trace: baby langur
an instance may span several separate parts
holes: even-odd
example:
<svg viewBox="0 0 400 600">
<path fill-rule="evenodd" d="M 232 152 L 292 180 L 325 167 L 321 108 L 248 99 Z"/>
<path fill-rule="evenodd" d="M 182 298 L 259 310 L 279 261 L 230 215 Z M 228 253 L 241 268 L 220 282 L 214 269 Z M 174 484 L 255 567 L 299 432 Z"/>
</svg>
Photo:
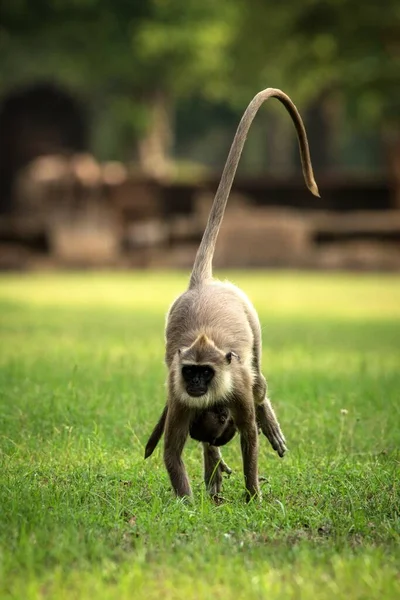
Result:
<svg viewBox="0 0 400 600">
<path fill-rule="evenodd" d="M 195 440 L 217 446 L 222 446 L 226 444 L 233 438 L 237 431 L 233 418 L 228 408 L 223 405 L 215 405 L 207 409 L 203 409 L 195 412 L 189 428 L 190 437 Z M 167 406 L 166 406 L 146 445 L 145 452 L 145 458 L 147 458 L 152 454 L 160 439 L 164 430 L 167 413 Z"/>
<path fill-rule="evenodd" d="M 232 416 L 229 410 L 225 405 L 217 405 L 201 411 L 199 413 L 190 424 L 189 432 L 191 437 L 196 440 L 205 443 L 218 447 L 226 444 L 235 436 L 237 429 Z"/>
<path fill-rule="evenodd" d="M 209 408 L 198 411 L 193 415 L 193 419 L 188 430 L 191 438 L 202 443 L 217 447 L 225 445 L 235 436 L 237 429 L 231 414 L 227 406 L 218 404 Z M 147 458 L 152 454 L 160 439 L 163 433 L 167 414 L 167 406 L 166 406 L 146 445 L 145 452 L 145 458 Z M 232 471 L 224 461 L 220 458 L 218 465 L 218 478 L 222 485 L 222 473 L 224 472 L 230 475 Z"/>
<path fill-rule="evenodd" d="M 208 437 L 208 425 L 199 432 L 195 419 L 204 420 L 206 412 L 222 406 L 226 407 L 240 436 L 246 496 L 247 501 L 259 494 L 258 469 L 258 426 L 281 456 L 285 450 L 285 439 L 266 393 L 266 381 L 261 372 L 261 329 L 256 311 L 245 294 L 231 283 L 213 280 L 212 263 L 215 246 L 233 180 L 250 125 L 263 102 L 272 97 L 277 98 L 288 111 L 296 127 L 304 176 L 307 187 L 314 195 L 319 196 L 312 169 L 306 133 L 301 117 L 289 97 L 280 90 L 269 88 L 256 95 L 244 113 L 234 138 L 201 242 L 197 252 L 187 291 L 177 298 L 168 312 L 166 326 L 166 351 L 165 358 L 168 370 L 168 395 L 166 407 L 146 446 L 146 456 L 150 455 L 164 431 L 164 461 L 176 496 L 191 496 L 192 492 L 182 457 L 182 452 L 189 433 L 203 439 L 204 475 L 206 485 L 211 494 L 220 494 L 222 484 L 220 451 L 215 439 Z"/>
</svg>

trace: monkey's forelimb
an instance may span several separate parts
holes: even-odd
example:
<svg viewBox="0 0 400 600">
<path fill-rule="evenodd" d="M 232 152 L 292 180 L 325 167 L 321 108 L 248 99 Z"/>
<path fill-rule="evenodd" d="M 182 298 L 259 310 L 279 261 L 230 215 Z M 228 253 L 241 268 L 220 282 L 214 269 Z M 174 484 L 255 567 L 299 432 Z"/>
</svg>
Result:
<svg viewBox="0 0 400 600">
<path fill-rule="evenodd" d="M 255 409 L 252 396 L 247 397 L 236 398 L 232 408 L 235 422 L 240 434 L 240 440 L 242 455 L 244 476 L 246 492 L 246 501 L 248 502 L 254 497 L 261 497 L 259 485 L 258 470 L 258 434 L 256 420 Z"/>
<path fill-rule="evenodd" d="M 184 463 L 182 459 L 182 452 L 189 433 L 190 418 L 190 414 L 183 405 L 177 402 L 173 403 L 168 402 L 168 406 L 165 427 L 164 452 L 164 462 L 173 488 L 175 493 L 178 497 L 192 496 L 192 492 Z"/>
</svg>

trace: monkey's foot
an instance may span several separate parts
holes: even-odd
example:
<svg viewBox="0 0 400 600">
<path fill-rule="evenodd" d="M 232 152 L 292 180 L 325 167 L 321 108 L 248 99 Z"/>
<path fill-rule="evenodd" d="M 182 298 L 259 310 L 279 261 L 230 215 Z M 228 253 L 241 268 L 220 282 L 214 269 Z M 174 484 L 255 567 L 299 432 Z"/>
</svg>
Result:
<svg viewBox="0 0 400 600">
<path fill-rule="evenodd" d="M 223 504 L 226 500 L 222 495 L 218 494 L 214 495 L 211 495 L 210 498 L 212 500 L 214 504 L 218 505 L 218 506 Z"/>
<path fill-rule="evenodd" d="M 183 505 L 191 506 L 195 503 L 194 498 L 191 494 L 191 496 L 186 495 L 182 496 L 179 496 L 175 495 L 176 501 Z"/>
<path fill-rule="evenodd" d="M 280 426 L 271 426 L 269 423 L 267 427 L 261 426 L 262 431 L 269 441 L 272 447 L 277 453 L 282 458 L 287 450 L 285 437 L 279 427 Z"/>
<path fill-rule="evenodd" d="M 248 491 L 245 492 L 245 499 L 246 503 L 254 502 L 256 503 L 260 503 L 262 500 L 262 495 L 260 490 L 258 490 L 258 491 L 252 494 Z"/>
<path fill-rule="evenodd" d="M 286 445 L 286 441 L 269 400 L 266 398 L 264 402 L 256 407 L 257 423 L 258 426 L 269 441 L 273 449 L 277 452 L 280 457 L 283 457 L 287 449 Z"/>
<path fill-rule="evenodd" d="M 273 449 L 277 452 L 280 457 L 283 457 L 285 453 L 287 450 L 286 441 L 284 436 L 282 432 L 279 429 L 275 431 L 271 431 L 271 435 L 269 438 L 269 440 Z"/>
</svg>

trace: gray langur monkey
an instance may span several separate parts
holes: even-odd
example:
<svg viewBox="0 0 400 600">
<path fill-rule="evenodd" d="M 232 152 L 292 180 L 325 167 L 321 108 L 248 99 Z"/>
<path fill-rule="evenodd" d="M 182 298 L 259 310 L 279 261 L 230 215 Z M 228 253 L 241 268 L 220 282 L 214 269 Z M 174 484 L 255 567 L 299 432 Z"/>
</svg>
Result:
<svg viewBox="0 0 400 600">
<path fill-rule="evenodd" d="M 261 330 L 257 312 L 245 294 L 231 283 L 214 280 L 212 272 L 212 262 L 217 238 L 234 177 L 249 128 L 260 106 L 271 97 L 278 99 L 289 112 L 297 132 L 304 179 L 309 190 L 319 198 L 319 193 L 314 178 L 305 128 L 300 115 L 290 98 L 278 89 L 268 88 L 258 93 L 248 106 L 240 122 L 229 153 L 195 260 L 188 289 L 174 301 L 168 313 L 166 324 L 166 348 L 165 359 L 168 370 L 168 393 L 167 404 L 147 444 L 145 457 L 150 456 L 164 431 L 164 462 L 177 497 L 191 496 L 192 492 L 182 457 L 182 451 L 189 434 L 203 442 L 204 470 L 205 484 L 211 495 L 220 494 L 222 484 L 222 472 L 227 471 L 218 446 L 218 437 L 224 444 L 239 431 L 247 501 L 260 494 L 258 472 L 258 426 L 281 457 L 286 449 L 286 442 L 268 397 L 266 381 L 261 371 Z M 222 406 L 227 409 L 227 418 L 218 426 L 218 412 Z"/>
</svg>

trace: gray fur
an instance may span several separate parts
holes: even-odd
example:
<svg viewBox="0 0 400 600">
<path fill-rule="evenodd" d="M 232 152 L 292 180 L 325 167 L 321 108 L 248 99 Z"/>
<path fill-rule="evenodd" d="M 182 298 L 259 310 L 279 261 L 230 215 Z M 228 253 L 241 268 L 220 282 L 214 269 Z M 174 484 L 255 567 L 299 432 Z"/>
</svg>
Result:
<svg viewBox="0 0 400 600">
<path fill-rule="evenodd" d="M 146 457 L 152 453 L 165 428 L 164 461 L 177 496 L 191 496 L 191 488 L 181 456 L 192 423 L 202 411 L 212 412 L 214 406 L 225 405 L 240 435 L 247 500 L 259 495 L 258 474 L 258 426 L 279 455 L 283 456 L 287 445 L 268 397 L 266 381 L 261 372 L 261 330 L 257 312 L 245 294 L 231 283 L 213 280 L 212 263 L 217 238 L 235 173 L 249 128 L 261 104 L 270 97 L 277 98 L 287 109 L 296 127 L 304 176 L 307 186 L 314 195 L 319 195 L 313 174 L 305 129 L 298 111 L 288 96 L 279 90 L 269 88 L 256 95 L 243 115 L 231 147 L 203 237 L 196 256 L 188 289 L 172 305 L 167 316 L 165 360 L 169 371 L 167 405 L 146 446 Z M 212 496 L 221 492 L 222 474 L 225 467 L 219 449 L 208 443 L 203 443 L 205 483 Z M 182 374 L 182 365 L 210 365 L 216 372 L 205 393 L 202 389 L 199 396 L 188 394 Z M 207 442 L 208 432 L 203 429 L 200 434 Z M 207 419 L 203 418 L 202 425 L 206 427 Z"/>
</svg>

